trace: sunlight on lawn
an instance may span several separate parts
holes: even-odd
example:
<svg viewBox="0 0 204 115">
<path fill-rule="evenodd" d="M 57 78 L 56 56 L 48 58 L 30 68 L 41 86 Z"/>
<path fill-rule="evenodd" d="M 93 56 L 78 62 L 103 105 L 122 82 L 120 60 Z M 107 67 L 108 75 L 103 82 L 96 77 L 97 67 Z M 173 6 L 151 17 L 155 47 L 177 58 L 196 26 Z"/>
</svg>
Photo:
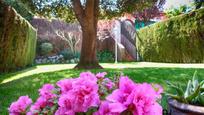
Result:
<svg viewBox="0 0 204 115">
<path fill-rule="evenodd" d="M 10 74 L 9 75 L 7 78 L 2 80 L 0 84 L 6 83 L 11 81 L 14 80 L 22 78 L 28 76 L 41 73 L 51 72 L 63 70 L 70 69 L 75 68 L 73 67 L 77 64 L 55 64 L 53 65 L 41 65 L 35 66 L 29 69 L 25 69 L 25 70 Z M 137 68 L 152 67 L 156 67 L 173 68 L 204 68 L 204 64 L 180 64 L 164 63 L 160 63 L 142 62 L 131 62 L 129 63 L 116 63 L 118 64 L 110 63 L 101 63 L 101 65 L 105 68 L 119 69 L 128 68 Z M 4 76 L 3 74 L 2 76 Z"/>
<path fill-rule="evenodd" d="M 14 80 L 19 79 L 23 77 L 29 76 L 35 74 L 50 72 L 62 70 L 69 69 L 73 68 L 75 65 L 76 64 L 59 64 L 57 65 L 39 65 L 34 67 L 30 69 L 23 70 L 23 72 L 18 72 L 14 75 L 8 78 L 3 80 L 0 84 L 8 82 Z"/>
</svg>

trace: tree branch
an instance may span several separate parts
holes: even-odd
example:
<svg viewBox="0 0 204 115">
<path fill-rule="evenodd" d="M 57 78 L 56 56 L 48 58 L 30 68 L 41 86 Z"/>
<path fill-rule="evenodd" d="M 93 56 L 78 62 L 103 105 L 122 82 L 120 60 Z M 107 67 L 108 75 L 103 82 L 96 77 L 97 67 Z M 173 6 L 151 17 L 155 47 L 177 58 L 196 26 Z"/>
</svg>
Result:
<svg viewBox="0 0 204 115">
<path fill-rule="evenodd" d="M 71 0 L 73 7 L 73 9 L 77 18 L 81 25 L 82 25 L 83 21 L 84 14 L 84 10 L 82 5 L 80 1 L 81 0 Z"/>
<path fill-rule="evenodd" d="M 96 0 L 87 0 L 85 6 L 85 11 L 87 18 L 88 18 L 93 17 L 94 13 L 94 9 L 95 11 L 94 7 Z M 90 16 L 91 17 L 89 17 L 89 16 Z"/>
<path fill-rule="evenodd" d="M 96 28 L 97 26 L 99 14 L 99 0 L 95 0 L 94 7 L 94 14 L 95 20 L 94 18 L 95 22 L 94 20 L 95 23 Z"/>
</svg>

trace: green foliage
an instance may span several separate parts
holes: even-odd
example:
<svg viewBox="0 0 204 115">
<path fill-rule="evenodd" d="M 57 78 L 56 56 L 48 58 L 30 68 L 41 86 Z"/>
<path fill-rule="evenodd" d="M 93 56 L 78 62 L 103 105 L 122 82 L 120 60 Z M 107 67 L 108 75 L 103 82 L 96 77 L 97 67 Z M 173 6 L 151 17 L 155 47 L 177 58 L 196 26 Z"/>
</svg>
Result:
<svg viewBox="0 0 204 115">
<path fill-rule="evenodd" d="M 77 21 L 74 13 L 72 8 L 72 4 L 70 0 L 28 0 L 30 4 L 29 4 L 32 9 L 34 9 L 34 12 L 39 15 L 48 18 L 54 17 L 55 18 L 59 18 L 67 22 L 72 22 Z M 99 0 L 100 2 L 100 13 L 99 18 L 102 19 L 109 19 L 115 17 L 120 16 L 125 12 L 129 12 L 131 13 L 135 11 L 141 11 L 149 7 L 153 6 L 157 3 L 158 3 L 157 0 L 115 0 Z M 157 4 L 160 8 L 161 5 L 163 5 L 165 0 L 160 0 L 159 4 Z M 20 0 L 24 3 L 27 3 L 28 5 L 28 2 L 24 2 L 27 0 Z M 83 7 L 85 7 L 85 3 L 84 3 L 81 1 Z"/>
<path fill-rule="evenodd" d="M 143 28 L 138 31 L 137 43 L 137 48 L 141 57 L 144 61 L 161 62 L 182 63 L 195 63 L 204 62 L 204 38 L 203 40 L 204 32 L 204 9 L 200 9 L 183 15 L 174 17 L 164 21 L 156 23 L 150 26 Z"/>
<path fill-rule="evenodd" d="M 2 41 L 2 43 L 0 45 L 0 72 L 3 72 L 13 70 L 20 68 L 33 64 L 33 61 L 35 57 L 36 43 L 37 36 L 36 33 L 37 33 L 35 29 L 22 17 L 18 14 L 16 12 L 13 8 L 11 8 L 4 4 L 0 6 L 4 8 L 3 12 L 1 9 L 0 14 L 1 15 L 0 20 L 4 20 L 6 19 L 8 21 L 0 21 L 0 36 L 1 34 L 0 41 Z"/>
<path fill-rule="evenodd" d="M 26 19 L 26 20 L 31 21 L 34 15 L 28 8 L 25 4 L 20 1 L 22 0 L 4 0 L 4 2 L 8 5 L 12 6 L 20 15 Z"/>
<path fill-rule="evenodd" d="M 114 55 L 111 51 L 105 50 L 106 51 L 97 52 L 97 58 L 99 61 L 100 62 L 113 62 L 114 60 Z"/>
<path fill-rule="evenodd" d="M 76 21 L 76 19 L 75 15 L 73 11 L 70 7 L 65 6 L 61 7 L 63 6 L 60 6 L 56 7 L 56 10 L 55 17 L 59 18 L 63 20 L 68 23 L 71 23 Z"/>
<path fill-rule="evenodd" d="M 186 5 L 181 6 L 179 8 L 175 8 L 170 10 L 167 10 L 165 13 L 167 16 L 168 17 L 170 18 L 176 16 L 186 13 L 188 8 Z"/>
<path fill-rule="evenodd" d="M 175 99 L 180 102 L 190 104 L 199 105 L 204 106 L 204 80 L 200 82 L 198 81 L 197 72 L 195 72 L 191 81 L 190 79 L 186 85 L 186 88 L 184 92 L 184 90 L 181 86 L 180 84 L 173 84 L 169 82 L 168 83 L 169 87 L 173 89 L 175 89 L 177 94 L 176 95 L 169 93 L 167 93 L 167 95 L 174 99 Z"/>
<path fill-rule="evenodd" d="M 194 0 L 194 4 L 193 4 L 195 7 L 195 9 L 198 9 L 202 7 L 203 5 L 204 7 L 204 1 L 202 0 Z"/>
<path fill-rule="evenodd" d="M 66 2 L 68 1 L 64 0 L 54 0 L 56 1 L 50 0 L 20 0 L 21 2 L 27 6 L 30 11 L 31 11 L 36 15 L 42 17 L 48 18 L 49 19 L 54 18 L 58 18 L 68 23 L 73 22 L 77 21 L 76 20 L 75 14 L 74 13 L 70 5 L 72 5 Z"/>
<path fill-rule="evenodd" d="M 75 52 L 75 58 L 80 59 L 80 52 Z"/>
<path fill-rule="evenodd" d="M 42 55 L 46 55 L 52 52 L 53 48 L 53 45 L 52 44 L 47 42 L 48 43 L 42 43 L 40 46 L 40 50 Z"/>
<path fill-rule="evenodd" d="M 75 58 L 79 59 L 80 55 L 80 53 L 78 52 L 75 53 L 73 52 L 69 49 L 64 49 L 64 50 L 60 52 L 61 56 L 62 54 L 65 60 L 70 60 Z"/>
</svg>

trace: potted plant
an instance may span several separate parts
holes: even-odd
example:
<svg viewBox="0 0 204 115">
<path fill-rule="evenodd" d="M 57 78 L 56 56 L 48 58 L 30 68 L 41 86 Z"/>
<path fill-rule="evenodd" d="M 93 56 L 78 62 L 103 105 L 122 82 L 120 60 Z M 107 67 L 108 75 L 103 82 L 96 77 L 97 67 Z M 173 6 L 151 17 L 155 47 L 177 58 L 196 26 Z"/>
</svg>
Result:
<svg viewBox="0 0 204 115">
<path fill-rule="evenodd" d="M 180 84 L 174 84 L 167 82 L 168 86 L 173 89 L 176 90 L 176 94 L 167 93 L 168 97 L 168 102 L 169 110 L 168 110 L 170 115 L 204 115 L 204 81 L 203 79 L 200 83 L 198 80 L 197 76 L 197 72 L 195 72 L 191 81 L 190 79 L 187 84 L 185 90 L 182 88 Z"/>
</svg>

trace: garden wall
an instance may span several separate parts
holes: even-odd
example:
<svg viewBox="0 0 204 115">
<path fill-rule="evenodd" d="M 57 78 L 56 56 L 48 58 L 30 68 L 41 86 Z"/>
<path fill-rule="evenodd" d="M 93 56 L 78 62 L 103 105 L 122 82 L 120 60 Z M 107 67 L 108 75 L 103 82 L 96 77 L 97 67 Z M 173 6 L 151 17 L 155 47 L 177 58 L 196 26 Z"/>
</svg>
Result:
<svg viewBox="0 0 204 115">
<path fill-rule="evenodd" d="M 35 29 L 23 18 L 18 14 L 16 12 L 14 9 L 0 2 L 0 72 L 4 72 L 24 67 L 33 63 L 35 57 L 36 43 L 36 38 L 37 40 L 36 34 L 37 34 Z"/>
<path fill-rule="evenodd" d="M 181 15 L 152 25 L 139 30 L 136 42 L 139 53 L 142 61 L 162 62 L 181 63 L 195 63 L 204 62 L 204 9 L 202 9 L 195 11 L 191 12 L 188 14 Z"/>
</svg>

